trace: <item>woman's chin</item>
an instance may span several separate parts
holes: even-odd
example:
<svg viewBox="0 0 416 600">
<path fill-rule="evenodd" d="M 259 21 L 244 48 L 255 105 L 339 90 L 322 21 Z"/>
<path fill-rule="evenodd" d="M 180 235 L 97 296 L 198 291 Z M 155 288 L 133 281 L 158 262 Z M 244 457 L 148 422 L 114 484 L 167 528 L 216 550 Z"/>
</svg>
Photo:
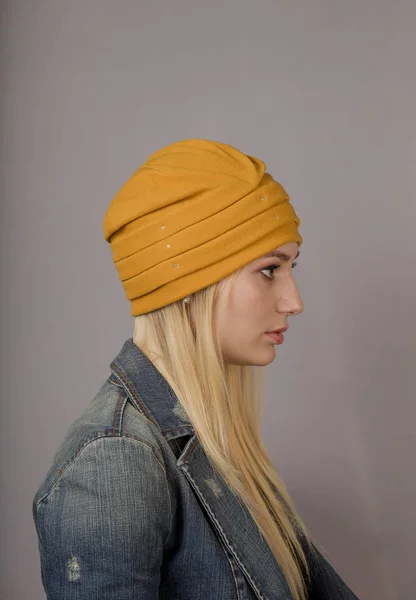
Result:
<svg viewBox="0 0 416 600">
<path fill-rule="evenodd" d="M 276 356 L 276 352 L 273 344 L 270 344 L 270 346 L 266 348 L 259 349 L 254 352 L 252 351 L 245 356 L 241 353 L 237 356 L 235 356 L 228 360 L 229 364 L 240 365 L 262 366 L 266 366 L 271 363 L 272 363 Z"/>
</svg>

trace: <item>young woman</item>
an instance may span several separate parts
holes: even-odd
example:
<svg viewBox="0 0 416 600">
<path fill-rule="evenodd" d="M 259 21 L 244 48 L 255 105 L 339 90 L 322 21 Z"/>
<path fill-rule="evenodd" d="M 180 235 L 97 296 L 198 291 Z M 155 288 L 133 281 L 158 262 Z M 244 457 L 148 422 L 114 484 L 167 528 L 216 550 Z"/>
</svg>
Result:
<svg viewBox="0 0 416 600">
<path fill-rule="evenodd" d="M 300 222 L 283 187 L 267 173 L 265 163 L 226 144 L 199 139 L 176 142 L 152 154 L 113 198 L 102 224 L 134 318 L 134 331 L 110 365 L 110 374 L 91 403 L 71 426 L 35 496 L 32 507 L 39 541 L 43 585 L 49 600 L 304 600 L 308 599 L 352 600 L 357 598 L 315 546 L 261 440 L 260 431 L 264 391 L 260 368 L 275 360 L 275 344 L 282 344 L 284 332 L 290 317 L 304 310 L 292 273 L 302 240 L 298 230 Z"/>
</svg>

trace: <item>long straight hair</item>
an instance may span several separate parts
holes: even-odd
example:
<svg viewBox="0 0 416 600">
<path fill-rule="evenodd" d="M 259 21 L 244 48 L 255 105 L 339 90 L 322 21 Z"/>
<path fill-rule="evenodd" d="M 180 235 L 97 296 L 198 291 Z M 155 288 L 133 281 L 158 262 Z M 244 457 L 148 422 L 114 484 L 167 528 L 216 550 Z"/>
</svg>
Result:
<svg viewBox="0 0 416 600">
<path fill-rule="evenodd" d="M 243 501 L 281 568 L 295 600 L 307 600 L 307 587 L 311 579 L 307 558 L 298 536 L 302 536 L 310 553 L 314 552 L 309 532 L 298 513 L 282 480 L 274 468 L 261 439 L 260 425 L 263 414 L 265 385 L 262 369 L 252 365 L 234 365 L 227 363 L 220 348 L 215 315 L 227 301 L 234 282 L 240 273 L 241 268 L 224 280 L 224 293 L 220 295 L 218 282 L 191 295 L 196 327 L 192 323 L 188 306 L 178 301 L 151 312 L 134 317 L 133 341 L 148 357 L 173 389 L 185 414 L 193 426 L 200 443 L 210 462 L 233 492 Z"/>
</svg>

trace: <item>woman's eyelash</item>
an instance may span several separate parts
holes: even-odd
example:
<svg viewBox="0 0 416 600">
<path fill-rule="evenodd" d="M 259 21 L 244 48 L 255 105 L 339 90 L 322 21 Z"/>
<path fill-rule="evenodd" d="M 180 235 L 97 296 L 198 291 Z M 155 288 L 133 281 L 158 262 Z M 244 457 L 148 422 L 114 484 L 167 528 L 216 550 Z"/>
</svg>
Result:
<svg viewBox="0 0 416 600">
<path fill-rule="evenodd" d="M 264 271 L 270 271 L 272 272 L 280 267 L 280 265 L 270 265 L 270 266 L 262 270 L 261 272 Z M 292 265 L 292 268 L 296 267 L 297 263 L 298 264 L 295 260 Z M 272 277 L 268 277 L 266 274 L 266 277 L 270 278 Z"/>
</svg>

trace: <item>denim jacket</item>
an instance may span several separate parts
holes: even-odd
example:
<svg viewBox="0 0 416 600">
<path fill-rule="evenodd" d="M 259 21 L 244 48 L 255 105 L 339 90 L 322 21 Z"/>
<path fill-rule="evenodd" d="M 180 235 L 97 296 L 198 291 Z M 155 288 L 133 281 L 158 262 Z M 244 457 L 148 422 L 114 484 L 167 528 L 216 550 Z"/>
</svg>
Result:
<svg viewBox="0 0 416 600">
<path fill-rule="evenodd" d="M 110 366 L 110 374 L 84 412 L 71 426 L 33 500 L 33 516 L 38 537 L 42 582 L 49 600 L 291 600 L 292 595 L 278 564 L 248 511 L 212 469 L 193 429 L 171 387 L 143 352 L 128 338 Z M 308 598 L 318 600 L 358 600 L 325 558 L 316 549 L 318 558 L 308 558 L 312 574 L 312 584 Z"/>
</svg>

